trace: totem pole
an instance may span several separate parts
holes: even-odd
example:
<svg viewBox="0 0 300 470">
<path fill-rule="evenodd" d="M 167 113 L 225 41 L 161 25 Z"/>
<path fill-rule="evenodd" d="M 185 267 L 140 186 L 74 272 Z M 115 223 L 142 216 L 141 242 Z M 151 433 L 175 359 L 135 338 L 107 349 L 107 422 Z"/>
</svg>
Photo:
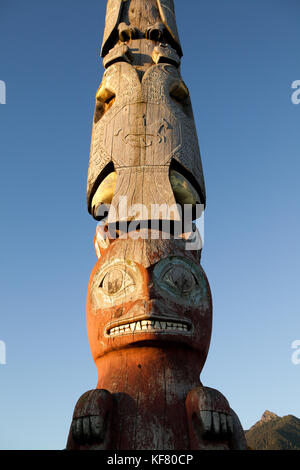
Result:
<svg viewBox="0 0 300 470">
<path fill-rule="evenodd" d="M 189 92 L 181 77 L 180 68 L 182 52 L 176 24 L 173 0 L 108 0 L 105 30 L 101 53 L 106 71 L 96 97 L 88 178 L 87 199 L 89 213 L 99 222 L 94 242 L 98 259 L 90 278 L 87 300 L 87 324 L 90 346 L 98 373 L 97 388 L 86 393 L 80 398 L 75 408 L 67 445 L 68 450 L 163 450 L 246 449 L 245 437 L 239 420 L 222 394 L 201 384 L 200 375 L 208 354 L 212 325 L 212 299 L 208 281 L 200 263 L 202 245 L 194 242 L 200 238 L 193 229 L 186 230 L 205 207 L 205 188 L 198 142 Z"/>
</svg>

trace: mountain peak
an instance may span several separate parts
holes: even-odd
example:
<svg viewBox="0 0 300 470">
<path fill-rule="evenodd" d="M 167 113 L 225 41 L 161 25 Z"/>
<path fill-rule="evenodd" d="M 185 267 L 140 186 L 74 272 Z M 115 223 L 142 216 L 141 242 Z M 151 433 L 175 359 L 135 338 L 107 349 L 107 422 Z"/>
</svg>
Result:
<svg viewBox="0 0 300 470">
<path fill-rule="evenodd" d="M 260 421 L 262 423 L 268 422 L 274 420 L 279 419 L 280 417 L 274 413 L 267 410 L 263 413 L 263 414 Z"/>
<path fill-rule="evenodd" d="M 276 414 L 267 410 L 263 414 L 261 419 L 246 432 L 246 437 L 249 448 L 257 450 L 300 450 L 300 420 L 293 415 L 289 415 L 282 417 L 277 416 Z"/>
</svg>

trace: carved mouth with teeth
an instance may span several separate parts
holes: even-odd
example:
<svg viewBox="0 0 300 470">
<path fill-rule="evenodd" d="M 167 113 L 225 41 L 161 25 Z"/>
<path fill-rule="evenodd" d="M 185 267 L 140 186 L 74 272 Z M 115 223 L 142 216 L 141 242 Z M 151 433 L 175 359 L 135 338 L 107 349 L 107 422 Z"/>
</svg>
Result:
<svg viewBox="0 0 300 470">
<path fill-rule="evenodd" d="M 129 334 L 135 334 L 149 332 L 173 334 L 191 334 L 192 327 L 189 324 L 176 321 L 156 320 L 146 320 L 136 321 L 112 327 L 109 327 L 106 334 L 111 337 L 114 337 Z"/>
</svg>

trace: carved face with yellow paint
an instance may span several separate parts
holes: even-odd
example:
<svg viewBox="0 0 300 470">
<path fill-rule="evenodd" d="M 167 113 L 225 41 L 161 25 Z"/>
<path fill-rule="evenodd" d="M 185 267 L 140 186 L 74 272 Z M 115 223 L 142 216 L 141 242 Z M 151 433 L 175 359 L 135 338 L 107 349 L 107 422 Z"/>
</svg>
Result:
<svg viewBox="0 0 300 470">
<path fill-rule="evenodd" d="M 185 243 L 181 240 L 134 240 L 128 239 L 113 241 L 98 261 L 91 275 L 88 292 L 87 307 L 87 323 L 90 346 L 95 361 L 100 357 L 111 351 L 136 346 L 150 345 L 158 346 L 162 343 L 169 342 L 196 349 L 201 353 L 204 363 L 210 343 L 212 315 L 212 303 L 209 285 L 205 274 L 199 263 L 199 256 L 198 252 L 184 251 Z"/>
<path fill-rule="evenodd" d="M 104 75 L 103 80 L 97 94 L 97 100 L 94 121 L 89 169 L 87 198 L 89 211 L 96 220 L 103 220 L 103 206 L 111 205 L 114 210 L 108 211 L 111 224 L 120 220 L 120 205 L 126 195 L 130 207 L 136 204 L 143 204 L 150 215 L 152 205 L 160 206 L 166 204 L 171 207 L 177 203 L 181 205 L 188 204 L 194 206 L 205 203 L 205 188 L 200 153 L 189 92 L 176 66 L 166 63 L 152 64 L 141 77 L 135 67 L 124 61 L 109 66 Z M 177 220 L 179 216 L 169 214 L 170 220 Z"/>
</svg>

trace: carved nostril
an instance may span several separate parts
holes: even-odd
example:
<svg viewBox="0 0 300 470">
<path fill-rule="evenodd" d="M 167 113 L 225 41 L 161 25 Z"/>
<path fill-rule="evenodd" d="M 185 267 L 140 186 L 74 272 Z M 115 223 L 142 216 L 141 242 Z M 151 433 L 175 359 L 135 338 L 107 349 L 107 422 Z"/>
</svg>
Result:
<svg viewBox="0 0 300 470">
<path fill-rule="evenodd" d="M 155 296 L 155 291 L 154 284 L 151 280 L 147 286 L 147 296 L 148 300 L 150 300 L 154 298 Z"/>
<path fill-rule="evenodd" d="M 121 22 L 118 28 L 119 36 L 119 40 L 122 42 L 126 42 L 130 40 L 134 39 L 138 37 L 138 30 L 133 26 L 123 22 L 122 24 Z"/>
<path fill-rule="evenodd" d="M 163 35 L 161 30 L 157 29 L 153 29 L 150 33 L 149 35 L 149 39 L 155 41 L 160 41 L 162 39 Z"/>
<path fill-rule="evenodd" d="M 130 35 L 131 37 L 129 30 L 125 31 L 120 32 L 119 37 L 119 38 L 122 42 L 126 42 L 130 40 Z"/>
<path fill-rule="evenodd" d="M 120 318 L 123 314 L 123 308 L 121 307 L 117 309 L 114 315 L 115 318 Z"/>
<path fill-rule="evenodd" d="M 147 28 L 144 34 L 145 38 L 151 40 L 159 42 L 159 41 L 162 42 L 163 41 L 164 33 L 165 29 L 163 24 L 159 23 L 157 23 L 151 27 Z"/>
</svg>

